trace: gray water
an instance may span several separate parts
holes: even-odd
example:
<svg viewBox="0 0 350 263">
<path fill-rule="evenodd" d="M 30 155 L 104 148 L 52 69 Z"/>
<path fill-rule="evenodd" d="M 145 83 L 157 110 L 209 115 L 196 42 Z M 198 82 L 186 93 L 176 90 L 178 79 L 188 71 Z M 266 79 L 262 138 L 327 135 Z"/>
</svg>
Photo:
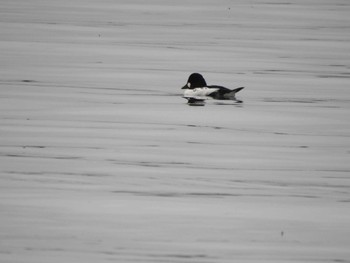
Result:
<svg viewBox="0 0 350 263">
<path fill-rule="evenodd" d="M 349 132 L 350 2 L 337 0 L 333 1 L 198 1 L 126 1 L 122 3 L 107 0 L 71 1 L 5 1 L 1 2 L 0 17 L 0 174 L 0 262 L 244 262 L 350 262 L 350 231 Z M 192 72 L 201 72 L 209 83 L 233 88 L 246 86 L 237 96 L 243 103 L 208 101 L 204 107 L 187 106 L 180 89 Z"/>
</svg>

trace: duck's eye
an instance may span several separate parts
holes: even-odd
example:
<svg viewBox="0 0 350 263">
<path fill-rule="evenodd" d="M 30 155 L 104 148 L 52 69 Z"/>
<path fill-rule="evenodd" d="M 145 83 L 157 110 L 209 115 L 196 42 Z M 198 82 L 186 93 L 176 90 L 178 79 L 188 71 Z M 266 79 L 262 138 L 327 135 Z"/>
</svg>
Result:
<svg viewBox="0 0 350 263">
<path fill-rule="evenodd" d="M 191 86 L 191 85 L 188 81 L 187 85 L 189 89 Z"/>
</svg>

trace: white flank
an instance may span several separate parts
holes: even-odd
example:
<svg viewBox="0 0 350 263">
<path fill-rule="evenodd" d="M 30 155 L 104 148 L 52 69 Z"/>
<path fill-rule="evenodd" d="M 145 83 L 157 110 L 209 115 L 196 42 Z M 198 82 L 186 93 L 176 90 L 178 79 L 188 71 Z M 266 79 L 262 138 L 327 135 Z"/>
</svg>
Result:
<svg viewBox="0 0 350 263">
<path fill-rule="evenodd" d="M 204 88 L 187 89 L 184 92 L 184 97 L 206 97 L 212 93 L 218 90 L 218 88 L 214 88 L 202 87 Z"/>
</svg>

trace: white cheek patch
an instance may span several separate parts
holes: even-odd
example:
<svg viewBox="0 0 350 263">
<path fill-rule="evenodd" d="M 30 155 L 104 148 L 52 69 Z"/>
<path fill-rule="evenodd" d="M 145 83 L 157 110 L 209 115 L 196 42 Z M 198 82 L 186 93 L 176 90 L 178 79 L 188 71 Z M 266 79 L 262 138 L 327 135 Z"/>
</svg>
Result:
<svg viewBox="0 0 350 263">
<path fill-rule="evenodd" d="M 188 81 L 187 86 L 189 89 L 191 86 L 191 85 Z"/>
</svg>

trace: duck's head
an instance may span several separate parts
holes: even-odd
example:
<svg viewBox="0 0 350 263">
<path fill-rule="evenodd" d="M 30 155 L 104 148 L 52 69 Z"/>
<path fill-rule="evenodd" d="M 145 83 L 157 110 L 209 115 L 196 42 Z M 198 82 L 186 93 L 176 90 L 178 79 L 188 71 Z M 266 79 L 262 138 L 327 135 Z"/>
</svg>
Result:
<svg viewBox="0 0 350 263">
<path fill-rule="evenodd" d="M 202 75 L 198 73 L 192 73 L 189 77 L 186 85 L 181 88 L 184 89 L 193 89 L 201 87 L 203 87 L 207 86 L 206 82 Z"/>
</svg>

